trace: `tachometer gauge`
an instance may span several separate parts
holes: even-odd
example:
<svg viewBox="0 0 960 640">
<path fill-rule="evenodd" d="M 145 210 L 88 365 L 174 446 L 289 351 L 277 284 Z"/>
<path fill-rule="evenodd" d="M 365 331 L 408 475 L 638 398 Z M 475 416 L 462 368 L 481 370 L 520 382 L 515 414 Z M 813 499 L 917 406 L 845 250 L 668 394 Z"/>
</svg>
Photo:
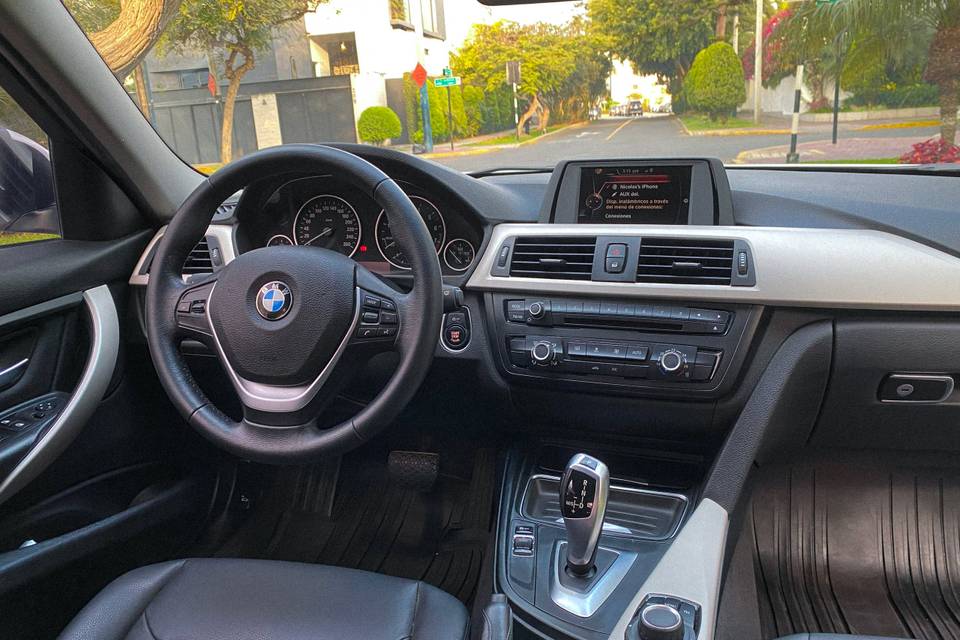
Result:
<svg viewBox="0 0 960 640">
<path fill-rule="evenodd" d="M 273 236 L 267 241 L 266 246 L 270 247 L 277 246 L 288 246 L 294 244 L 293 240 L 286 235 L 282 234 L 278 234 Z"/>
<path fill-rule="evenodd" d="M 392 235 L 385 211 L 381 211 L 376 223 L 375 236 L 378 248 L 386 260 L 392 265 L 401 269 L 410 269 L 409 263 Z M 446 234 L 445 222 L 437 207 L 424 198 L 417 196 L 409 196 L 426 224 L 434 244 L 436 252 L 439 254 L 444 242 Z"/>
<path fill-rule="evenodd" d="M 450 269 L 459 272 L 467 270 L 475 258 L 475 248 L 470 242 L 464 239 L 454 239 L 449 242 L 444 249 L 443 254 L 444 261 Z"/>
<path fill-rule="evenodd" d="M 351 257 L 360 245 L 361 229 L 359 216 L 352 205 L 339 196 L 324 194 L 311 198 L 299 210 L 294 221 L 293 230 L 293 239 L 296 244 L 302 246 L 316 246 L 336 251 Z"/>
</svg>

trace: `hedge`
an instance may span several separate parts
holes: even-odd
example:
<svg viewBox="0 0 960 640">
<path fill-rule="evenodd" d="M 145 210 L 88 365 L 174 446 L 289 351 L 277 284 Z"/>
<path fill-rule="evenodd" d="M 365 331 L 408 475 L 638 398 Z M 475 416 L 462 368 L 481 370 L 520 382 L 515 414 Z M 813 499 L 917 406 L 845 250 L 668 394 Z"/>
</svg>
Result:
<svg viewBox="0 0 960 640">
<path fill-rule="evenodd" d="M 513 127 L 513 104 L 512 91 L 507 87 L 491 92 L 486 92 L 475 86 L 455 86 L 451 90 L 455 138 L 461 138 L 505 130 Z M 435 87 L 431 78 L 427 80 L 431 127 L 435 142 L 449 141 L 447 89 Z M 409 75 L 404 74 L 404 95 L 407 120 L 411 141 L 422 144 L 423 134 L 419 89 Z"/>
<path fill-rule="evenodd" d="M 399 137 L 402 133 L 402 126 L 399 118 L 395 112 L 388 107 L 380 106 L 373 106 L 364 110 L 361 114 L 357 124 L 358 132 L 362 141 L 375 144 L 380 144 L 389 139 Z"/>
<path fill-rule="evenodd" d="M 712 119 L 729 116 L 746 98 L 745 81 L 741 61 L 731 45 L 725 42 L 717 42 L 702 50 L 697 54 L 691 67 L 684 80 L 684 95 L 692 108 L 708 114 Z"/>
</svg>

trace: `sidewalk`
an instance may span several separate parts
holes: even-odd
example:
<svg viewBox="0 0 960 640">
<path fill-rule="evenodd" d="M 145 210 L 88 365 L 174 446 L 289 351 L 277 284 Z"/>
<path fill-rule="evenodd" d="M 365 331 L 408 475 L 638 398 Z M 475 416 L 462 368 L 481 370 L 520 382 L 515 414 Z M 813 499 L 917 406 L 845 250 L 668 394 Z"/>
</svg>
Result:
<svg viewBox="0 0 960 640">
<path fill-rule="evenodd" d="M 483 154 L 504 149 L 511 149 L 529 144 L 533 144 L 543 139 L 575 127 L 582 126 L 587 122 L 575 122 L 560 127 L 554 130 L 535 137 L 508 144 L 482 144 L 483 142 L 515 134 L 513 129 L 461 139 L 454 140 L 454 149 L 450 151 L 450 145 L 449 141 L 434 144 L 434 151 L 430 153 L 419 154 L 419 157 L 429 159 Z M 403 145 L 392 145 L 388 148 L 412 154 L 412 145 L 407 144 Z"/>
<path fill-rule="evenodd" d="M 903 136 L 880 138 L 841 138 L 835 146 L 828 140 L 799 143 L 797 149 L 801 162 L 821 162 L 863 160 L 894 160 L 910 150 L 913 144 L 927 140 L 931 136 Z M 735 164 L 783 163 L 789 150 L 788 144 L 774 146 L 744 151 L 738 154 L 734 161 Z"/>
</svg>

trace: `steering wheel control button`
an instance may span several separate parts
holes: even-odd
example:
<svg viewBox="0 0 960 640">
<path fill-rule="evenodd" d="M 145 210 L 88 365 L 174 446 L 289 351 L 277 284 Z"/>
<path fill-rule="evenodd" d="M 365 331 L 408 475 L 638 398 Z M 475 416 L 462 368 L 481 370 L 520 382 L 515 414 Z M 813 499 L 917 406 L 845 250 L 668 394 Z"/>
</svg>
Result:
<svg viewBox="0 0 960 640">
<path fill-rule="evenodd" d="M 183 328 L 210 335 L 210 329 L 207 318 L 208 299 L 215 283 L 208 283 L 191 289 L 183 293 L 177 303 L 176 314 L 178 325 Z"/>
<path fill-rule="evenodd" d="M 255 303 L 258 313 L 265 319 L 272 321 L 280 320 L 290 312 L 293 304 L 293 296 L 289 286 L 281 281 L 272 281 L 263 285 L 257 294 Z"/>
<path fill-rule="evenodd" d="M 361 313 L 360 317 L 361 323 L 357 328 L 354 334 L 355 338 L 366 341 L 388 338 L 393 338 L 397 335 L 399 316 L 396 312 L 396 306 L 393 301 L 362 291 L 361 296 Z"/>
</svg>

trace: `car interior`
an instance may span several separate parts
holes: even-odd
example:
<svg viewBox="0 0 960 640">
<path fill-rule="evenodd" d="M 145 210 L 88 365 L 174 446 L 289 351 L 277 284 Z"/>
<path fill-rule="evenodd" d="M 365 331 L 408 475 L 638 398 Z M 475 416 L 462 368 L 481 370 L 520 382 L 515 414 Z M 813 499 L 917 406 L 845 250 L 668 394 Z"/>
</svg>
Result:
<svg viewBox="0 0 960 640">
<path fill-rule="evenodd" d="M 12 639 L 418 639 L 733 640 L 960 637 L 960 235 L 957 169 L 929 167 L 732 166 L 710 157 L 570 159 L 548 168 L 465 173 L 389 148 L 356 144 L 287 144 L 247 154 L 206 177 L 181 161 L 150 126 L 58 0 L 0 1 L 0 84 L 50 137 L 49 171 L 35 149 L 27 166 L 41 210 L 58 212 L 60 239 L 0 247 L 0 637 Z M 663 195 L 658 207 L 631 206 L 630 197 L 651 187 Z M 17 154 L 17 140 L 0 138 L 0 159 Z"/>
</svg>

